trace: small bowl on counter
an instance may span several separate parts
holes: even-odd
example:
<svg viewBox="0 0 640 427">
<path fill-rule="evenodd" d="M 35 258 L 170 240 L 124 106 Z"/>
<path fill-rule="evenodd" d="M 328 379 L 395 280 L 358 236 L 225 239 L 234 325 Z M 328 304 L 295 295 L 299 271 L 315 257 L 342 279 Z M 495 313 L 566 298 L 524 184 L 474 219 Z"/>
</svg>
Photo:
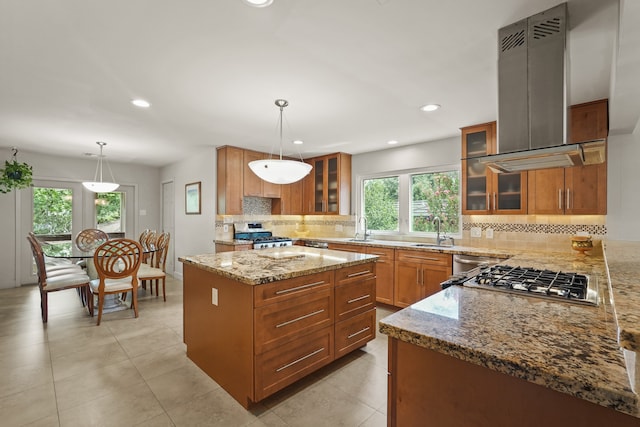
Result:
<svg viewBox="0 0 640 427">
<path fill-rule="evenodd" d="M 578 251 L 580 255 L 586 255 L 586 251 L 591 251 L 593 248 L 593 244 L 591 236 L 571 236 L 571 245 L 572 249 Z"/>
</svg>

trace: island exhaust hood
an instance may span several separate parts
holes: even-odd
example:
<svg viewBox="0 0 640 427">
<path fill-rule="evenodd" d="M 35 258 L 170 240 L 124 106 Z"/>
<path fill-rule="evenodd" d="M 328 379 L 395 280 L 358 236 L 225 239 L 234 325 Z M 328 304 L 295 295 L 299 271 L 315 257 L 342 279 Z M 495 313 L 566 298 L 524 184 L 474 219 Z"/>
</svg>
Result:
<svg viewBox="0 0 640 427">
<path fill-rule="evenodd" d="M 512 24 L 498 30 L 498 154 L 483 156 L 478 159 L 496 172 L 511 172 L 602 163 L 605 159 L 605 140 L 587 141 L 577 144 L 568 144 L 569 118 L 567 104 L 567 78 L 568 74 L 567 35 L 568 23 L 567 2 Z"/>
</svg>

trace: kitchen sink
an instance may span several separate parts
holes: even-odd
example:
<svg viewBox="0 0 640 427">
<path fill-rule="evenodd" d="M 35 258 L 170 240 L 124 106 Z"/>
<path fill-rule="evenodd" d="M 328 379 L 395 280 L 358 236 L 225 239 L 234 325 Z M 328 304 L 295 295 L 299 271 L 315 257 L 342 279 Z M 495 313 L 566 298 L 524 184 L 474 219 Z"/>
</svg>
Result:
<svg viewBox="0 0 640 427">
<path fill-rule="evenodd" d="M 353 239 L 349 239 L 348 241 L 355 242 L 369 242 L 373 240 L 371 239 L 363 239 L 351 238 Z"/>
<path fill-rule="evenodd" d="M 451 248 L 454 246 L 452 245 L 440 245 L 432 243 L 419 243 L 414 245 L 416 247 L 423 247 L 442 248 Z"/>
</svg>

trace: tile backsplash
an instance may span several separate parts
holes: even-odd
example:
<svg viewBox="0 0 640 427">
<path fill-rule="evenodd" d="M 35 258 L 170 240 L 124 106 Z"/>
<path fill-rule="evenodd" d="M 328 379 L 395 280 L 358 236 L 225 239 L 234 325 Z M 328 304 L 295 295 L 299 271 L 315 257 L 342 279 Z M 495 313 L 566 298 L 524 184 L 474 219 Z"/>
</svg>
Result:
<svg viewBox="0 0 640 427">
<path fill-rule="evenodd" d="M 456 245 L 496 248 L 512 248 L 526 246 L 536 250 L 570 250 L 570 237 L 578 233 L 589 234 L 596 243 L 606 237 L 606 216 L 602 215 L 488 215 L 462 215 L 462 231 L 455 239 Z M 272 231 L 274 235 L 297 238 L 310 237 L 316 238 L 329 237 L 354 237 L 357 218 L 353 215 L 346 216 L 322 215 L 271 215 L 265 210 L 266 204 L 259 198 L 251 198 L 258 200 L 245 203 L 245 215 L 217 215 L 215 224 L 217 240 L 233 240 L 233 228 L 242 229 L 249 223 L 262 223 L 265 229 Z M 376 236 L 374 231 L 374 238 L 379 239 L 411 241 L 432 241 L 432 238 L 422 236 Z M 479 229 L 481 237 L 471 237 L 471 228 Z M 224 224 L 228 224 L 228 231 L 224 232 Z M 246 214 L 250 211 L 256 213 Z"/>
</svg>

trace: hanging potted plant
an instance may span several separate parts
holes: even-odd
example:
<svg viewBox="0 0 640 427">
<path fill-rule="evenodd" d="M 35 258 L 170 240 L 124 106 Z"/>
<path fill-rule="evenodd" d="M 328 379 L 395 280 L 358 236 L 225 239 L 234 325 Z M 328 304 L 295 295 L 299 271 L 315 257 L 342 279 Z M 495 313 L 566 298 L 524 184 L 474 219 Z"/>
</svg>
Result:
<svg viewBox="0 0 640 427">
<path fill-rule="evenodd" d="M 18 151 L 14 146 L 13 151 L 12 161 L 6 160 L 5 163 L 4 168 L 0 169 L 0 193 L 7 193 L 15 189 L 29 188 L 32 184 L 32 167 L 26 163 L 19 163 L 17 160 L 17 153 Z"/>
</svg>

